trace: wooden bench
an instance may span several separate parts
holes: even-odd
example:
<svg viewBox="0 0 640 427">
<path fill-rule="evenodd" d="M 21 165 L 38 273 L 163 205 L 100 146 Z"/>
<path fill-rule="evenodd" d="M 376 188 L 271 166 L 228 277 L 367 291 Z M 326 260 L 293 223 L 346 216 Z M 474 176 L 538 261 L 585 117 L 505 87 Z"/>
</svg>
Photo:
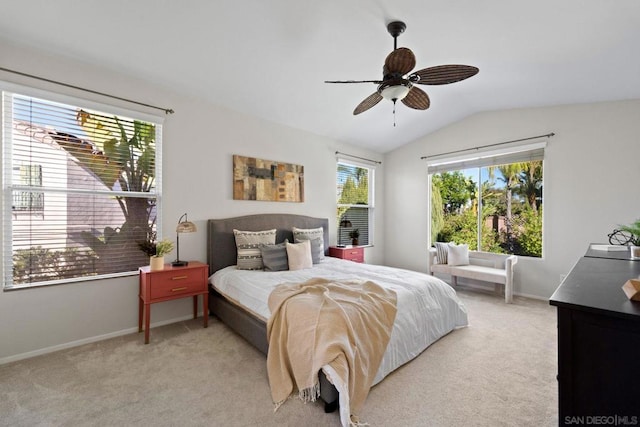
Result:
<svg viewBox="0 0 640 427">
<path fill-rule="evenodd" d="M 457 278 L 462 277 L 482 281 L 491 282 L 495 284 L 496 291 L 499 291 L 498 285 L 504 285 L 505 291 L 505 303 L 511 303 L 513 296 L 513 270 L 514 266 L 517 262 L 517 256 L 513 255 L 502 254 L 478 251 L 469 251 L 469 265 L 459 265 L 455 266 L 437 263 L 437 252 L 435 248 L 429 248 L 429 270 L 431 274 L 437 273 L 450 274 L 452 285 L 457 287 Z"/>
</svg>

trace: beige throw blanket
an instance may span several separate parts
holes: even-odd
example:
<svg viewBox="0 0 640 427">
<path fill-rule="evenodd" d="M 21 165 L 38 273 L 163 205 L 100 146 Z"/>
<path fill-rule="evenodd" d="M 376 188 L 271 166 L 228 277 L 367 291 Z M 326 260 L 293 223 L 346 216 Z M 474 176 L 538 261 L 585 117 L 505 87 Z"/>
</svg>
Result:
<svg viewBox="0 0 640 427">
<path fill-rule="evenodd" d="M 369 281 L 333 282 L 318 278 L 300 284 L 281 284 L 270 295 L 268 304 L 272 314 L 267 324 L 267 334 L 269 345 L 267 367 L 272 396 L 277 408 L 296 390 L 304 401 L 315 400 L 319 395 L 319 372 L 326 364 L 335 378 L 328 377 L 341 392 L 336 382 L 347 387 L 350 408 L 340 408 L 350 410 L 351 420 L 356 423 L 389 341 L 396 314 L 396 293 Z"/>
</svg>

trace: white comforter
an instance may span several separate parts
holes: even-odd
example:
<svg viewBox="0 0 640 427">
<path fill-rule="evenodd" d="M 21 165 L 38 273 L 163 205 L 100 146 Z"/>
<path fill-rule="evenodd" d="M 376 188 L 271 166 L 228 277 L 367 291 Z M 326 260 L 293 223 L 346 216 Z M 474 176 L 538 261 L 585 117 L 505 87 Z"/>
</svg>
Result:
<svg viewBox="0 0 640 427">
<path fill-rule="evenodd" d="M 327 257 L 311 269 L 275 272 L 239 270 L 234 266 L 227 267 L 213 274 L 209 280 L 218 292 L 266 321 L 271 316 L 267 304 L 269 294 L 278 285 L 284 283 L 299 283 L 315 277 L 343 280 L 369 280 L 395 291 L 397 295 L 397 313 L 390 341 L 373 384 L 378 383 L 387 375 L 422 352 L 431 344 L 454 329 L 468 325 L 467 311 L 451 287 L 440 279 L 418 272 L 382 266 L 356 263 L 336 258 Z"/>
</svg>

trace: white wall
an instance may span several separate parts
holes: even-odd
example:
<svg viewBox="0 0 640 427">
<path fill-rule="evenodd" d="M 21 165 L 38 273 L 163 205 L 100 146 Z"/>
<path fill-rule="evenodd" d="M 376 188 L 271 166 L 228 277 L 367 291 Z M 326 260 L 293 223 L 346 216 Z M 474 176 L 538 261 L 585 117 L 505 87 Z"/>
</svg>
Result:
<svg viewBox="0 0 640 427">
<path fill-rule="evenodd" d="M 176 114 L 167 116 L 163 130 L 163 229 L 165 236 L 174 239 L 175 224 L 182 213 L 188 212 L 189 217 L 198 227 L 198 233 L 181 236 L 180 246 L 182 259 L 206 261 L 206 219 L 257 213 L 284 212 L 330 218 L 330 225 L 335 219 L 335 150 L 379 160 L 382 155 L 353 147 L 316 135 L 271 123 L 180 95 L 167 88 L 128 78 L 111 71 L 95 68 L 80 61 L 17 46 L 0 40 L 0 57 L 4 67 L 151 104 L 173 108 Z M 58 348 L 137 330 L 138 279 L 136 275 L 119 279 L 91 281 L 50 287 L 0 292 L 0 363 L 18 359 Z M 232 158 L 234 154 L 300 164 L 305 168 L 305 203 L 232 201 Z M 367 262 L 381 263 L 384 238 L 382 231 L 384 180 L 384 165 L 377 167 L 376 197 L 377 201 L 375 247 L 365 250 Z M 132 105 L 34 80 L 0 72 L 0 79 L 132 109 Z M 157 324 L 189 317 L 191 308 L 189 298 L 153 305 L 151 322 Z M 330 230 L 331 244 L 336 244 L 336 230 Z"/>
<path fill-rule="evenodd" d="M 426 163 L 419 157 L 553 132 L 557 135 L 548 141 L 544 165 L 543 259 L 521 257 L 516 267 L 514 290 L 519 294 L 548 298 L 559 285 L 561 275 L 566 274 L 587 249 L 589 242 L 608 242 L 607 234 L 619 225 L 629 223 L 640 217 L 640 100 L 488 112 L 474 115 L 385 155 L 385 198 L 385 264 L 423 271 L 427 269 L 427 217 L 428 209 Z"/>
<path fill-rule="evenodd" d="M 630 222 L 640 217 L 640 201 L 637 184 L 640 180 L 640 100 L 631 101 L 492 112 L 475 115 L 385 155 L 384 164 L 377 169 L 375 247 L 366 249 L 366 261 L 426 271 L 428 201 L 426 183 L 426 166 L 421 156 L 552 132 L 558 134 L 549 142 L 545 164 L 544 259 L 521 259 L 516 269 L 515 293 L 549 297 L 558 284 L 561 274 L 566 274 L 590 242 L 606 242 L 606 235 L 619 224 Z M 172 239 L 175 222 L 185 210 L 200 229 L 197 233 L 182 236 L 180 258 L 206 261 L 206 219 L 265 212 L 289 212 L 335 219 L 335 150 L 380 160 L 381 155 L 298 130 L 281 126 L 182 96 L 167 88 L 125 77 L 113 71 L 98 69 L 82 62 L 13 45 L 0 40 L 1 66 L 149 103 L 174 108 L 176 113 L 165 118 L 163 155 L 164 215 L 163 232 Z M 0 292 L 0 363 L 71 345 L 137 330 L 137 275 L 118 279 L 93 281 L 43 288 Z M 305 166 L 305 203 L 240 202 L 232 200 L 232 154 L 238 154 L 300 164 Z M 153 305 L 152 322 L 157 324 L 191 316 L 189 299 Z M 0 79 L 130 108 L 131 105 L 1 72 Z M 331 243 L 335 243 L 335 230 L 331 230 Z"/>
</svg>

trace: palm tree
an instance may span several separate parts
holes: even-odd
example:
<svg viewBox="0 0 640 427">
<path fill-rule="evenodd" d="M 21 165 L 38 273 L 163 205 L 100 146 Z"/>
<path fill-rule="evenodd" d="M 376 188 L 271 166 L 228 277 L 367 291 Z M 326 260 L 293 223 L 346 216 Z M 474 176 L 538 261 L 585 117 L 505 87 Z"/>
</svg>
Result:
<svg viewBox="0 0 640 427">
<path fill-rule="evenodd" d="M 153 187 L 155 179 L 155 127 L 152 123 L 133 121 L 133 127 L 127 130 L 117 116 L 107 117 L 80 110 L 77 115 L 77 122 L 87 135 L 93 148 L 91 155 L 78 152 L 78 148 L 70 145 L 62 145 L 82 165 L 93 172 L 98 179 L 109 189 L 117 188 L 124 192 L 150 192 Z M 122 271 L 122 266 L 113 267 L 109 260 L 115 254 L 122 253 L 126 248 L 137 247 L 137 242 L 147 240 L 153 231 L 155 220 L 151 221 L 151 217 L 155 204 L 154 199 L 119 196 L 115 196 L 126 221 L 117 229 L 106 227 L 100 236 L 85 231 L 81 233 L 85 242 L 97 255 L 102 269 L 116 268 Z M 136 269 L 144 260 L 132 256 L 128 258 L 127 269 Z M 106 274 L 111 271 L 99 271 Z"/>
<path fill-rule="evenodd" d="M 513 232 L 512 200 L 514 191 L 520 183 L 519 178 L 527 166 L 527 163 L 513 163 L 504 165 L 488 167 L 489 175 L 493 180 L 494 174 L 496 169 L 503 175 L 497 179 L 501 180 L 505 184 L 506 210 L 505 221 L 506 235 L 506 241 L 508 253 L 513 253 L 515 249 L 514 245 Z"/>
<path fill-rule="evenodd" d="M 534 210 L 532 211 L 537 212 L 538 205 L 537 200 L 541 195 L 543 183 L 542 178 L 542 162 L 541 160 L 524 163 L 525 167 L 519 177 L 520 185 L 518 189 L 518 193 L 525 197 L 529 205 Z"/>
</svg>

